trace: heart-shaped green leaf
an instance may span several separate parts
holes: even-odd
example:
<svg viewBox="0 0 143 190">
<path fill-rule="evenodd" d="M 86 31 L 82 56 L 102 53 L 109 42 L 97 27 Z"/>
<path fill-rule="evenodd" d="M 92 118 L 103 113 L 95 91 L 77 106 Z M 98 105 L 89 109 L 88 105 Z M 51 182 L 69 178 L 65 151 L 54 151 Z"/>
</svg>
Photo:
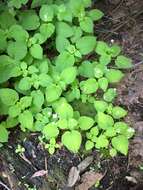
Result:
<svg viewBox="0 0 143 190">
<path fill-rule="evenodd" d="M 117 92 L 115 88 L 110 88 L 104 93 L 103 98 L 104 100 L 108 102 L 112 102 L 117 95 Z"/>
<path fill-rule="evenodd" d="M 87 140 L 85 144 L 85 150 L 89 151 L 90 150 L 94 147 L 94 143 L 92 141 L 88 140 Z"/>
<path fill-rule="evenodd" d="M 74 55 L 72 55 L 68 52 L 65 51 L 61 53 L 57 58 L 55 62 L 56 66 L 56 68 L 58 71 L 59 72 L 63 71 L 64 69 L 70 67 L 74 65 L 75 60 Z"/>
<path fill-rule="evenodd" d="M 95 101 L 94 102 L 94 106 L 97 112 L 103 112 L 107 109 L 108 105 L 105 101 L 99 100 Z"/>
<path fill-rule="evenodd" d="M 20 23 L 23 27 L 25 30 L 34 30 L 38 28 L 40 24 L 38 15 L 37 15 L 35 10 L 24 10 L 26 11 L 21 11 L 19 15 L 19 19 Z"/>
<path fill-rule="evenodd" d="M 37 59 L 42 59 L 43 57 L 43 51 L 42 47 L 38 44 L 34 44 L 30 49 L 30 52 L 33 57 Z"/>
<path fill-rule="evenodd" d="M 110 69 L 106 72 L 106 74 L 105 75 L 109 82 L 112 83 L 116 83 L 120 81 L 122 79 L 124 75 L 120 70 Z"/>
<path fill-rule="evenodd" d="M 97 21 L 101 19 L 104 15 L 104 13 L 98 9 L 94 9 L 90 11 L 89 10 L 88 14 L 91 18 L 93 21 Z"/>
<path fill-rule="evenodd" d="M 89 17 L 84 17 L 84 19 L 80 21 L 80 26 L 83 31 L 87 33 L 93 33 L 93 25 L 94 27 L 92 19 Z"/>
<path fill-rule="evenodd" d="M 80 87 L 84 94 L 91 94 L 96 92 L 98 88 L 98 84 L 96 80 L 97 79 L 91 78 L 85 81 L 80 82 Z"/>
<path fill-rule="evenodd" d="M 81 135 L 78 131 L 74 130 L 70 132 L 69 131 L 65 132 L 62 136 L 62 142 L 67 149 L 74 153 L 77 153 L 80 147 L 82 139 Z"/>
<path fill-rule="evenodd" d="M 78 71 L 79 75 L 84 76 L 82 77 L 90 78 L 94 77 L 94 65 L 88 61 L 85 61 L 79 66 Z"/>
<path fill-rule="evenodd" d="M 120 69 L 128 69 L 132 67 L 132 59 L 126 57 L 122 55 L 120 55 L 120 57 L 119 55 L 115 61 L 115 65 Z"/>
<path fill-rule="evenodd" d="M 14 105 L 17 101 L 18 101 L 19 97 L 18 93 L 14 90 L 9 88 L 1 88 L 0 91 L 0 99 L 2 102 L 4 104 L 8 106 Z"/>
<path fill-rule="evenodd" d="M 42 21 L 46 22 L 50 21 L 49 22 L 53 20 L 54 14 L 53 7 L 45 4 L 46 5 L 42 5 L 40 9 L 39 15 Z"/>
<path fill-rule="evenodd" d="M 115 106 L 114 108 L 113 106 L 112 113 L 113 118 L 118 119 L 125 117 L 127 115 L 127 111 L 121 107 L 117 106 Z"/>
<path fill-rule="evenodd" d="M 52 84 L 48 86 L 46 90 L 46 98 L 47 102 L 52 102 L 58 99 L 60 96 L 62 92 L 62 89 L 58 86 L 54 84 Z"/>
<path fill-rule="evenodd" d="M 109 142 L 105 135 L 100 135 L 100 136 L 96 138 L 96 142 L 95 147 L 99 149 L 102 148 L 107 148 L 109 143 Z"/>
<path fill-rule="evenodd" d="M 56 29 L 58 36 L 61 36 L 65 38 L 70 37 L 73 35 L 73 28 L 71 26 L 64 22 L 58 22 L 56 28 Z"/>
<path fill-rule="evenodd" d="M 98 112 L 97 117 L 97 121 L 98 125 L 100 128 L 105 130 L 108 129 L 108 128 L 113 126 L 114 125 L 114 121 L 112 117 L 109 115 L 105 114 L 101 112 Z"/>
<path fill-rule="evenodd" d="M 96 45 L 96 37 L 92 36 L 85 36 L 83 37 L 82 37 L 77 41 L 76 46 L 78 50 L 79 50 L 81 54 L 85 55 L 88 54 L 93 51 Z"/>
<path fill-rule="evenodd" d="M 31 111 L 27 110 L 24 111 L 24 112 L 19 115 L 18 119 L 21 125 L 21 129 L 25 131 L 25 129 L 28 129 L 32 131 L 34 130 L 34 126 L 33 125 L 34 119 L 32 114 Z"/>
<path fill-rule="evenodd" d="M 56 113 L 58 114 L 61 119 L 68 119 L 73 117 L 73 109 L 71 105 L 66 102 L 61 102 L 63 103 L 59 103 L 56 108 Z"/>
<path fill-rule="evenodd" d="M 61 74 L 61 78 L 66 84 L 70 84 L 74 81 L 76 77 L 77 71 L 76 67 L 69 67 L 65 69 L 64 69 L 62 73 Z"/>
<path fill-rule="evenodd" d="M 86 130 L 90 129 L 93 125 L 94 124 L 94 120 L 90 117 L 85 116 L 81 116 L 78 121 L 78 124 L 81 130 Z"/>
<path fill-rule="evenodd" d="M 27 47 L 25 43 L 25 42 L 20 41 L 12 42 L 12 41 L 8 43 L 8 45 L 7 49 L 8 55 L 17 60 L 21 60 L 26 56 L 27 52 Z"/>
<path fill-rule="evenodd" d="M 47 139 L 49 139 L 57 137 L 59 133 L 59 131 L 56 124 L 54 123 L 50 123 L 44 127 L 42 133 L 44 134 Z"/>
<path fill-rule="evenodd" d="M 128 147 L 129 143 L 127 138 L 125 136 L 121 135 L 118 136 L 111 139 L 113 140 L 110 142 L 112 142 L 112 146 L 118 151 L 125 155 L 127 155 L 128 151 Z"/>
<path fill-rule="evenodd" d="M 108 87 L 108 83 L 109 83 L 107 78 L 103 77 L 99 79 L 98 82 L 99 88 L 100 88 L 105 92 L 106 91 Z"/>
</svg>

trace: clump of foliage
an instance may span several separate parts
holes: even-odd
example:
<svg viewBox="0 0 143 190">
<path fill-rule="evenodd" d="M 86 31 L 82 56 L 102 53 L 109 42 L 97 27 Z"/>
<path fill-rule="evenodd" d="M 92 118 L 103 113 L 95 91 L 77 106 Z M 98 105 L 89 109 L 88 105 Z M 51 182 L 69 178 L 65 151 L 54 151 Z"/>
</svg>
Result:
<svg viewBox="0 0 143 190">
<path fill-rule="evenodd" d="M 124 70 L 132 67 L 132 60 L 122 55 L 121 48 L 116 44 L 108 44 L 103 41 L 98 40 L 94 32 L 94 24 L 103 17 L 104 13 L 97 9 L 90 9 L 92 0 L 33 0 L 31 4 L 26 0 L 9 0 L 1 4 L 0 23 L 0 115 L 5 119 L 0 124 L 0 143 L 8 142 L 9 129 L 18 126 L 23 131 L 40 132 L 46 148 L 50 154 L 54 153 L 55 149 L 62 147 L 57 142 L 61 143 L 69 150 L 74 153 L 78 152 L 81 146 L 82 142 L 85 142 L 85 149 L 88 151 L 94 149 L 107 149 L 112 157 L 118 152 L 126 155 L 128 151 L 128 139 L 133 136 L 134 130 L 127 125 L 122 119 L 127 115 L 127 111 L 123 108 L 113 104 L 114 100 L 117 96 L 116 85 L 124 76 Z M 78 109 L 74 106 L 75 102 L 82 104 L 86 110 L 90 105 L 94 111 L 90 116 L 90 111 L 83 115 L 82 108 Z M 89 55 L 92 55 L 90 60 Z"/>
</svg>

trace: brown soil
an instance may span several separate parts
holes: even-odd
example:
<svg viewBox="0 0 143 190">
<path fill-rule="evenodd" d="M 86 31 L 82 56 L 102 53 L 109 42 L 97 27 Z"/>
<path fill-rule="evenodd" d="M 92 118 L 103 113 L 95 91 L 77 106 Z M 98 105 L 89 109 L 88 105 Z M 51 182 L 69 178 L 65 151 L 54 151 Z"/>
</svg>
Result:
<svg viewBox="0 0 143 190">
<path fill-rule="evenodd" d="M 143 170 L 141 166 L 143 166 L 143 0 L 101 0 L 99 1 L 95 0 L 93 3 L 93 7 L 99 8 L 105 12 L 104 20 L 95 26 L 95 32 L 100 38 L 110 42 L 113 40 L 118 43 L 123 47 L 123 51 L 128 55 L 134 59 L 134 68 L 127 73 L 126 77 L 118 87 L 119 98 L 116 100 L 117 104 L 125 106 L 128 110 L 129 114 L 126 120 L 136 131 L 135 137 L 131 140 L 129 153 L 128 157 L 120 156 L 113 159 L 106 159 L 100 158 L 99 153 L 93 151 L 94 160 L 89 169 L 94 169 L 95 171 L 102 172 L 104 176 L 100 183 L 100 187 L 92 187 L 91 190 L 143 190 Z M 2 148 L 0 159 L 0 180 L 12 190 L 29 190 L 25 185 L 36 186 L 38 190 L 74 190 L 74 188 L 67 188 L 66 185 L 69 171 L 72 166 L 77 166 L 83 159 L 82 155 L 74 155 L 63 149 L 56 152 L 53 156 L 49 156 L 45 150 L 37 143 L 37 135 L 28 135 L 27 139 L 22 142 L 23 136 L 16 130 L 11 138 L 9 144 Z M 14 153 L 16 143 L 20 143 L 25 147 L 26 151 L 21 157 Z M 30 178 L 34 173 L 40 170 L 48 171 L 48 173 L 40 177 Z M 6 189 L 0 183 L 0 190 Z M 13 139 L 18 136 L 17 140 Z"/>
</svg>

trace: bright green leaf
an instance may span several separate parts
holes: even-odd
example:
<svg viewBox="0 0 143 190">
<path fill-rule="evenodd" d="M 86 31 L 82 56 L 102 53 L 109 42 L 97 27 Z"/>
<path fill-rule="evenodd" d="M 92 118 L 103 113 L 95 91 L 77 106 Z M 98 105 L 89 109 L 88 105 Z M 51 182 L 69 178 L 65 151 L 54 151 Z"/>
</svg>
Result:
<svg viewBox="0 0 143 190">
<path fill-rule="evenodd" d="M 65 69 L 64 69 L 61 74 L 61 78 L 66 84 L 70 84 L 73 83 L 74 79 L 75 80 L 77 74 L 77 70 L 76 67 L 69 67 Z"/>
<path fill-rule="evenodd" d="M 42 21 L 47 22 L 49 22 L 53 20 L 54 14 L 53 7 L 49 5 L 45 5 L 47 4 L 43 5 L 42 5 L 40 9 L 39 15 Z"/>
<path fill-rule="evenodd" d="M 90 117 L 85 116 L 81 116 L 78 121 L 78 124 L 81 130 L 84 130 L 82 131 L 90 129 L 93 125 L 94 124 L 94 120 Z"/>
<path fill-rule="evenodd" d="M 98 41 L 96 47 L 95 51 L 96 51 L 97 54 L 102 55 L 103 55 L 107 52 L 109 48 L 107 44 L 108 43 L 106 43 L 102 41 Z"/>
<path fill-rule="evenodd" d="M 70 44 L 69 40 L 66 38 L 62 36 L 57 36 L 56 39 L 56 47 L 57 51 L 61 53 L 65 51 L 68 47 Z"/>
<path fill-rule="evenodd" d="M 112 102 L 117 95 L 117 92 L 115 88 L 110 88 L 104 93 L 103 98 L 104 100 L 108 102 Z"/>
<path fill-rule="evenodd" d="M 121 51 L 120 45 L 119 47 L 117 44 L 113 44 L 110 48 L 110 53 L 112 57 L 115 57 L 119 55 Z"/>
<path fill-rule="evenodd" d="M 59 121 L 58 119 L 57 126 L 61 129 L 68 129 L 68 120 L 66 119 L 60 119 Z"/>
<path fill-rule="evenodd" d="M 73 117 L 73 109 L 71 105 L 65 102 L 61 102 L 63 103 L 59 103 L 59 104 L 56 108 L 56 110 L 55 110 L 59 117 L 59 118 L 64 119 L 68 119 Z"/>
<path fill-rule="evenodd" d="M 33 57 L 37 59 L 42 59 L 43 57 L 43 51 L 42 47 L 38 44 L 34 44 L 30 49 L 30 52 Z"/>
<path fill-rule="evenodd" d="M 120 81 L 122 79 L 124 75 L 120 70 L 110 69 L 106 72 L 106 74 L 105 75 L 109 82 L 112 83 L 116 83 Z"/>
<path fill-rule="evenodd" d="M 120 55 L 120 57 L 119 55 L 115 61 L 115 65 L 120 69 L 128 69 L 132 67 L 133 66 L 132 63 L 132 59 L 126 57 L 122 55 Z"/>
<path fill-rule="evenodd" d="M 98 125 L 100 128 L 105 130 L 108 129 L 108 128 L 113 126 L 114 125 L 114 121 L 112 117 L 111 116 L 101 112 L 98 112 L 97 117 L 97 121 Z"/>
<path fill-rule="evenodd" d="M 56 64 L 56 68 L 58 71 L 59 72 L 63 71 L 65 69 L 74 65 L 75 60 L 74 55 L 72 55 L 69 53 L 65 51 L 61 53 L 57 58 L 55 64 Z"/>
<path fill-rule="evenodd" d="M 127 115 L 127 111 L 124 109 L 118 106 L 115 106 L 114 108 L 113 106 L 112 113 L 113 118 L 118 119 L 125 117 Z"/>
<path fill-rule="evenodd" d="M 104 13 L 98 9 L 94 9 L 90 11 L 89 11 L 88 15 L 90 16 L 93 21 L 97 21 L 101 19 L 104 15 Z"/>
<path fill-rule="evenodd" d="M 104 77 L 103 77 L 99 79 L 98 82 L 99 88 L 100 88 L 105 92 L 107 90 L 108 86 L 108 79 Z"/>
<path fill-rule="evenodd" d="M 73 32 L 74 32 L 72 37 L 71 38 L 72 43 L 76 43 L 80 38 L 81 37 L 83 32 L 82 31 L 80 27 L 74 26 L 73 27 Z"/>
<path fill-rule="evenodd" d="M 18 86 L 18 88 L 23 91 L 26 91 L 30 89 L 31 88 L 31 84 L 30 77 L 24 77 L 19 81 Z"/>
<path fill-rule="evenodd" d="M 110 127 L 105 131 L 104 135 L 108 137 L 114 137 L 116 135 L 116 131 L 114 127 Z"/>
<path fill-rule="evenodd" d="M 100 136 L 96 138 L 96 142 L 95 147 L 99 149 L 102 148 L 107 148 L 109 144 L 109 142 L 105 135 L 100 135 Z"/>
<path fill-rule="evenodd" d="M 26 56 L 27 52 L 27 47 L 25 43 L 20 41 L 12 42 L 12 41 L 8 43 L 8 45 L 7 49 L 8 55 L 17 60 L 21 60 Z"/>
<path fill-rule="evenodd" d="M 80 53 L 84 55 L 91 53 L 94 49 L 96 44 L 96 37 L 92 36 L 83 36 L 85 37 L 81 37 L 76 43 L 77 50 L 78 48 L 80 52 Z"/>
<path fill-rule="evenodd" d="M 42 133 L 44 134 L 47 139 L 49 139 L 57 137 L 59 133 L 59 131 L 56 124 L 54 123 L 50 123 L 44 127 Z"/>
<path fill-rule="evenodd" d="M 111 157 L 115 157 L 117 154 L 117 153 L 116 149 L 112 148 L 111 148 L 109 152 L 109 153 Z"/>
<path fill-rule="evenodd" d="M 2 29 L 9 29 L 9 27 L 15 24 L 16 24 L 16 20 L 12 14 L 7 10 L 2 12 L 1 11 L 0 18 L 0 25 Z"/>
<path fill-rule="evenodd" d="M 97 136 L 99 134 L 99 130 L 97 126 L 96 127 L 92 127 L 90 130 L 90 134 L 92 134 L 92 136 Z"/>
<path fill-rule="evenodd" d="M 98 66 L 95 66 L 94 69 L 94 74 L 95 78 L 101 78 L 102 77 L 104 73 L 103 69 Z"/>
<path fill-rule="evenodd" d="M 32 131 L 33 131 L 33 117 L 32 113 L 28 110 L 25 110 L 24 112 L 19 115 L 18 119 L 21 125 L 21 129 L 23 130 L 28 129 Z"/>
<path fill-rule="evenodd" d="M 22 110 L 23 110 L 31 106 L 32 101 L 32 97 L 30 96 L 25 96 L 20 99 L 20 104 L 19 105 L 21 109 Z"/>
<path fill-rule="evenodd" d="M 77 120 L 73 119 L 74 118 L 69 118 L 68 123 L 68 129 L 73 130 L 79 128 L 77 127 L 78 123 Z"/>
<path fill-rule="evenodd" d="M 98 89 L 98 84 L 96 80 L 97 79 L 91 78 L 85 81 L 80 82 L 80 87 L 84 94 L 90 94 L 95 93 Z"/>
<path fill-rule="evenodd" d="M 80 26 L 83 31 L 87 33 L 93 33 L 93 27 L 94 27 L 92 19 L 89 17 L 84 17 L 84 19 L 80 21 Z"/>
<path fill-rule="evenodd" d="M 18 93 L 14 90 L 9 88 L 1 88 L 0 91 L 0 99 L 2 102 L 4 104 L 8 106 L 14 105 L 17 101 L 18 101 L 19 97 Z"/>
<path fill-rule="evenodd" d="M 33 98 L 33 103 L 36 107 L 40 107 L 41 108 L 44 103 L 44 93 L 43 95 L 42 91 L 38 90 L 36 91 L 32 91 L 31 95 Z"/>
<path fill-rule="evenodd" d="M 20 25 L 12 25 L 9 30 L 9 37 L 12 38 L 17 41 L 21 41 L 26 42 L 28 39 L 29 35 L 27 31 L 23 29 Z"/>
<path fill-rule="evenodd" d="M 32 10 L 24 10 L 26 11 L 21 11 L 19 15 L 19 19 L 20 23 L 23 27 L 24 29 L 29 30 L 34 30 L 38 28 L 40 24 L 38 14 L 37 16 L 36 11 Z"/>
<path fill-rule="evenodd" d="M 11 118 L 16 118 L 14 117 L 20 116 L 18 115 L 22 112 L 21 111 L 20 105 L 16 104 L 16 105 L 11 106 L 8 111 L 8 113 Z"/>
<path fill-rule="evenodd" d="M 110 142 L 112 142 L 112 146 L 118 151 L 125 155 L 127 155 L 128 151 L 128 147 L 129 143 L 127 138 L 125 136 L 121 135 L 118 136 L 111 139 L 113 140 Z"/>
<path fill-rule="evenodd" d="M 46 89 L 46 98 L 47 102 L 52 102 L 58 99 L 60 96 L 62 92 L 62 89 L 58 86 L 54 84 L 49 85 Z"/>
<path fill-rule="evenodd" d="M 40 28 L 40 32 L 45 39 L 46 39 L 50 38 L 52 34 L 53 34 L 55 30 L 55 26 L 51 23 L 47 23 L 49 24 L 41 24 Z"/>
<path fill-rule="evenodd" d="M 64 22 L 58 22 L 56 27 L 56 31 L 58 36 L 61 36 L 65 38 L 70 37 L 73 35 L 73 28 L 68 24 Z"/>
<path fill-rule="evenodd" d="M 87 140 L 85 144 L 85 150 L 87 151 L 91 150 L 94 146 L 94 143 L 92 141 L 88 140 Z"/>
<path fill-rule="evenodd" d="M 99 62 L 104 65 L 108 65 L 111 61 L 111 55 L 109 55 L 105 53 L 101 55 L 99 59 Z"/>
<path fill-rule="evenodd" d="M 87 78 L 93 78 L 94 76 L 94 65 L 88 61 L 85 61 L 79 66 L 78 71 L 79 75 L 80 75 Z"/>
<path fill-rule="evenodd" d="M 96 100 L 95 102 L 94 100 L 94 106 L 97 112 L 105 112 L 106 108 L 107 110 L 108 104 L 104 101 L 100 100 Z"/>
<path fill-rule="evenodd" d="M 81 145 L 82 138 L 80 133 L 78 131 L 74 130 L 73 130 L 70 132 L 68 131 L 63 134 L 62 137 L 62 142 L 67 149 L 74 153 L 77 153 Z"/>
</svg>

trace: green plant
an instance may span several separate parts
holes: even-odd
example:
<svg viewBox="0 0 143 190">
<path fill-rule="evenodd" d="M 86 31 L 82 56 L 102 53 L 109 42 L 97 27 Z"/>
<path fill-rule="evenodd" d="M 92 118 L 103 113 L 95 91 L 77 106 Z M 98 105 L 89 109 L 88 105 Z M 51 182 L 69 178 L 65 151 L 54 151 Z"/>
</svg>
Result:
<svg viewBox="0 0 143 190">
<path fill-rule="evenodd" d="M 32 132 L 41 132 L 45 146 L 48 150 L 50 154 L 54 153 L 56 148 L 60 148 L 56 142 L 58 138 L 66 148 L 75 153 L 78 153 L 82 142 L 85 142 L 85 149 L 89 151 L 95 147 L 98 149 L 108 149 L 111 156 L 115 156 L 118 151 L 126 155 L 128 151 L 128 139 L 133 136 L 134 130 L 121 120 L 128 112 L 119 106 L 114 106 L 114 100 L 117 95 L 115 86 L 124 76 L 124 70 L 132 67 L 132 60 L 122 55 L 120 47 L 116 44 L 109 44 L 98 40 L 94 33 L 94 23 L 103 17 L 104 13 L 97 9 L 86 9 L 91 6 L 91 0 L 58 0 L 42 1 L 32 0 L 30 8 L 27 8 L 27 0 L 8 0 L 8 4 L 3 6 L 3 10 L 0 14 L 0 108 L 0 115 L 7 118 L 0 123 L 0 143 L 8 142 L 9 129 L 18 126 L 24 131 L 28 130 Z M 83 104 L 87 110 L 85 114 L 82 114 L 83 109 L 76 109 L 74 105 L 77 101 Z M 94 111 L 94 115 L 87 111 L 91 106 Z M 87 59 L 88 53 L 93 56 L 94 60 Z M 21 9 L 24 4 L 25 10 Z M 18 148 L 18 152 L 22 150 Z"/>
<path fill-rule="evenodd" d="M 51 154 L 53 154 L 54 153 L 56 148 L 60 148 L 60 145 L 55 142 L 57 141 L 53 138 L 52 137 L 49 141 L 49 144 L 47 144 L 46 143 L 45 148 L 49 150 L 47 151 Z"/>
<path fill-rule="evenodd" d="M 20 155 L 24 153 L 25 152 L 25 148 L 23 147 L 19 144 L 18 143 L 16 150 L 15 148 L 15 153 L 20 154 Z"/>
</svg>

